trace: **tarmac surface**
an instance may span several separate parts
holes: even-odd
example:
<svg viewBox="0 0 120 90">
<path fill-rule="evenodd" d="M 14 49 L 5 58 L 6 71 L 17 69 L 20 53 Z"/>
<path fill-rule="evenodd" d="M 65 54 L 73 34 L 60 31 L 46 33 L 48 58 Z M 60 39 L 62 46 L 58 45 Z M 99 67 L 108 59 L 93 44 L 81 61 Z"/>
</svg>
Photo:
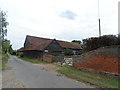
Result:
<svg viewBox="0 0 120 90">
<path fill-rule="evenodd" d="M 78 82 L 77 81 L 60 75 L 60 76 L 56 73 L 53 72 L 37 66 L 32 64 L 32 63 L 27 62 L 17 58 L 18 57 L 12 56 L 10 54 L 10 59 L 8 63 L 9 67 L 9 69 L 4 71 L 3 72 L 2 85 L 3 83 L 2 87 L 5 88 L 88 88 L 88 86 L 82 83 Z"/>
</svg>

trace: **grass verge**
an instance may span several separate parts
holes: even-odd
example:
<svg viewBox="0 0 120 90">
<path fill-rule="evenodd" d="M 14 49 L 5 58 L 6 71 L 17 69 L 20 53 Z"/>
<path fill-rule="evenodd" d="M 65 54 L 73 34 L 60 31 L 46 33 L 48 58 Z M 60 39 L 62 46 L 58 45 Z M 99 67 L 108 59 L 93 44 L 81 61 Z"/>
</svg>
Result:
<svg viewBox="0 0 120 90">
<path fill-rule="evenodd" d="M 79 70 L 73 67 L 67 66 L 63 66 L 59 67 L 58 71 L 57 69 L 58 72 L 63 74 L 69 77 L 77 80 L 80 81 L 87 83 L 88 83 L 97 87 L 98 88 L 118 88 L 119 85 L 120 87 L 120 82 L 119 84 L 118 79 L 120 79 L 119 77 L 110 76 L 106 75 L 102 75 L 97 73 L 89 72 L 81 70 Z"/>
<path fill-rule="evenodd" d="M 9 58 L 10 58 L 7 54 L 3 54 L 2 57 L 2 66 L 0 63 L 0 68 L 5 69 L 7 67 L 6 64 L 7 63 Z"/>
<path fill-rule="evenodd" d="M 32 59 L 24 57 L 16 56 L 19 58 L 25 61 L 26 61 L 36 64 L 48 64 L 48 62 L 42 61 L 44 60 L 36 59 Z"/>
</svg>

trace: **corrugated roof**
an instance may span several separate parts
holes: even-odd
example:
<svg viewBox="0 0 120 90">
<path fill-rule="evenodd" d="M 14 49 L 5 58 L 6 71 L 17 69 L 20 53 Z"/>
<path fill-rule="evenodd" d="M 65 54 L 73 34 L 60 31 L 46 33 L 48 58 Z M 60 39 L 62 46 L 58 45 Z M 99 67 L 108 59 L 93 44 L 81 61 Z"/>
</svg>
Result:
<svg viewBox="0 0 120 90">
<path fill-rule="evenodd" d="M 29 39 L 30 46 L 27 47 L 23 50 L 43 50 L 51 43 L 53 39 L 51 39 L 39 37 L 27 35 L 26 37 L 28 41 Z M 77 43 L 69 42 L 57 40 L 58 42 L 61 46 L 61 47 L 66 48 L 77 49 L 81 49 L 81 46 Z"/>
</svg>

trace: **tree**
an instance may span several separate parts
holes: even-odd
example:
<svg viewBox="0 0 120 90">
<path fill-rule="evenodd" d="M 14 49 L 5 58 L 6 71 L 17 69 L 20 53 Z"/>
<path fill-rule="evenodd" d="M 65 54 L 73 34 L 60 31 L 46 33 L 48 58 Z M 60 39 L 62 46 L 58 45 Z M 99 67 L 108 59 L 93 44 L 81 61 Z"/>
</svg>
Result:
<svg viewBox="0 0 120 90">
<path fill-rule="evenodd" d="M 10 44 L 10 40 L 5 39 L 5 40 L 2 41 L 2 50 L 3 54 L 6 54 L 8 52 L 11 54 L 15 53 L 16 51 L 12 49 L 12 45 Z"/>
<path fill-rule="evenodd" d="M 81 46 L 81 41 L 79 40 L 72 40 L 72 42 L 79 43 Z"/>
<path fill-rule="evenodd" d="M 5 40 L 2 41 L 2 51 L 6 53 L 7 52 L 8 52 L 10 45 L 10 41 L 5 39 Z"/>
<path fill-rule="evenodd" d="M 9 49 L 9 53 L 13 55 L 16 55 L 16 51 L 12 49 L 12 45 L 10 45 Z"/>
<path fill-rule="evenodd" d="M 0 10 L 0 39 L 3 40 L 4 40 L 4 37 L 7 36 L 7 27 L 9 23 L 8 24 L 7 20 L 6 16 L 7 18 L 6 12 L 5 12 L 2 10 Z"/>
<path fill-rule="evenodd" d="M 8 48 L 5 47 L 10 44 L 7 43 L 10 41 L 5 40 L 5 36 L 7 36 L 7 27 L 8 23 L 6 18 L 7 16 L 5 11 L 4 13 L 4 11 L 0 9 L 0 55 L 2 50 L 4 54 L 5 53 L 6 53 Z M 6 44 L 5 45 L 5 43 L 6 43 Z M 3 48 L 2 49 L 2 47 L 3 47 Z"/>
<path fill-rule="evenodd" d="M 120 36 L 119 36 L 116 41 L 116 44 L 119 45 L 120 45 Z"/>
</svg>

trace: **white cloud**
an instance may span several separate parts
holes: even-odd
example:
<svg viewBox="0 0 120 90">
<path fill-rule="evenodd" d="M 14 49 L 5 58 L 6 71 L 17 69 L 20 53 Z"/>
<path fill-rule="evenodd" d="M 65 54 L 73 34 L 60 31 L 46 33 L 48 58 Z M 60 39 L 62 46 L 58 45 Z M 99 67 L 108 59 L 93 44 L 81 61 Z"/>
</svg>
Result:
<svg viewBox="0 0 120 90">
<path fill-rule="evenodd" d="M 76 18 L 77 14 L 69 10 L 64 11 L 66 12 L 61 12 L 60 16 L 68 19 L 73 20 Z"/>
</svg>

